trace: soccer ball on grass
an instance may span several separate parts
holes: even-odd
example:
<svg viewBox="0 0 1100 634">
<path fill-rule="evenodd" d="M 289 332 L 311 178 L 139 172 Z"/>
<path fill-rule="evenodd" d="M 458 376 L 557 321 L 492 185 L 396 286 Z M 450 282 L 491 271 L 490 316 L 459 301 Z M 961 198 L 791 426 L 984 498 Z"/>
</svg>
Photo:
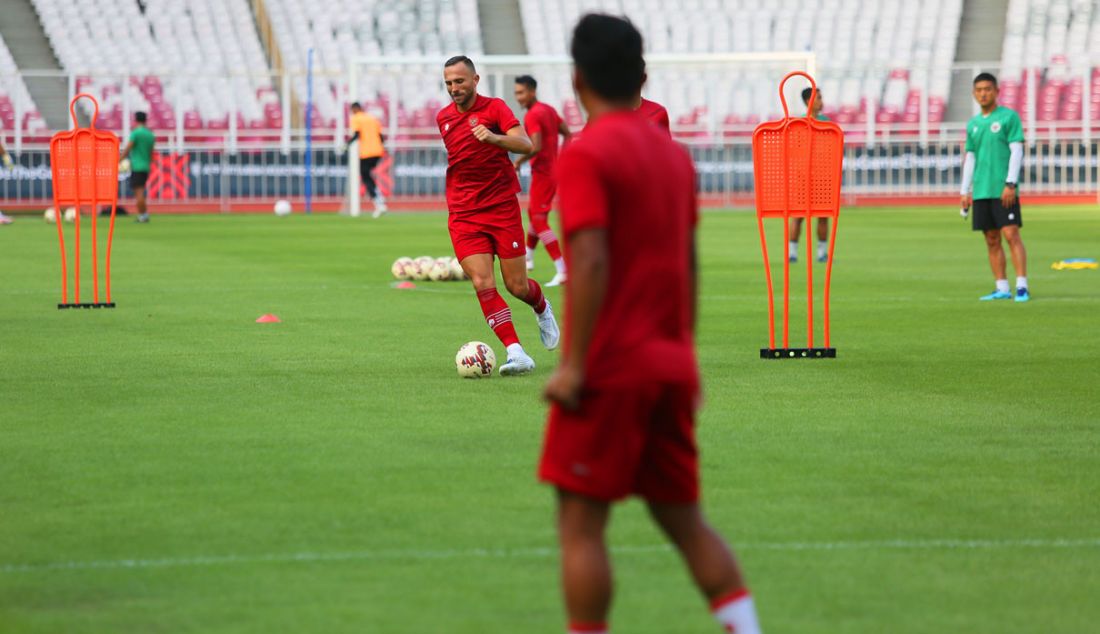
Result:
<svg viewBox="0 0 1100 634">
<path fill-rule="evenodd" d="M 495 354 L 489 346 L 483 342 L 473 341 L 465 344 L 457 352 L 455 361 L 458 375 L 463 378 L 486 378 L 491 376 L 496 364 Z"/>
<path fill-rule="evenodd" d="M 429 278 L 433 281 L 445 281 L 451 279 L 451 271 L 449 262 L 445 259 L 441 258 L 435 262 L 429 272 Z"/>
<path fill-rule="evenodd" d="M 291 214 L 292 210 L 290 202 L 281 198 L 274 203 L 274 213 L 278 216 L 286 216 Z"/>
<path fill-rule="evenodd" d="M 415 265 L 414 261 L 408 257 L 400 257 L 391 265 L 391 272 L 397 280 L 407 280 L 411 278 Z"/>
</svg>

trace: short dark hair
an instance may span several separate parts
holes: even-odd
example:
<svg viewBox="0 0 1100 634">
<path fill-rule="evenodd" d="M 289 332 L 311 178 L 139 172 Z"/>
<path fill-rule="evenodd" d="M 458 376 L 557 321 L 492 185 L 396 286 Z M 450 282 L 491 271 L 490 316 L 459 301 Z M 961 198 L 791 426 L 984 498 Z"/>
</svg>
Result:
<svg viewBox="0 0 1100 634">
<path fill-rule="evenodd" d="M 449 58 L 444 64 L 444 68 L 450 67 L 460 63 L 464 63 L 469 68 L 471 72 L 476 73 L 476 69 L 472 60 L 468 57 L 464 55 L 459 55 Z"/>
<path fill-rule="evenodd" d="M 350 108 L 353 109 L 362 109 L 361 103 L 357 101 L 350 103 Z"/>
<path fill-rule="evenodd" d="M 801 93 L 801 97 L 804 103 L 804 104 L 808 104 L 813 94 L 814 89 L 812 87 L 808 87 L 803 89 Z M 817 92 L 818 97 L 822 94 L 819 88 Z"/>
<path fill-rule="evenodd" d="M 515 83 L 523 85 L 529 89 L 533 90 L 537 89 L 537 82 L 532 76 L 528 75 L 522 75 L 515 78 Z"/>
<path fill-rule="evenodd" d="M 987 72 L 983 72 L 974 77 L 973 85 L 976 85 L 980 82 L 986 81 L 991 82 L 994 86 L 996 88 L 998 84 L 997 79 L 992 73 Z"/>
<path fill-rule="evenodd" d="M 589 87 L 602 97 L 613 99 L 621 99 L 633 96 L 640 92 L 645 76 L 645 67 L 642 36 L 628 19 L 603 14 L 586 14 L 578 23 L 574 30 L 571 46 L 571 53 L 577 69 Z"/>
<path fill-rule="evenodd" d="M 145 123 L 147 120 L 147 114 L 142 111 L 136 111 L 134 114 L 134 120 L 139 123 Z"/>
</svg>

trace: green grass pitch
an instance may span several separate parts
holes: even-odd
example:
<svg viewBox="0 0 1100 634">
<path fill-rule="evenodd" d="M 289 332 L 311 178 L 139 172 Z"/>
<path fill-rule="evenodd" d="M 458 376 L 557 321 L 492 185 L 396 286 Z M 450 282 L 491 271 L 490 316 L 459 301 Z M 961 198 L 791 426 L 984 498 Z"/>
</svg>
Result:
<svg viewBox="0 0 1100 634">
<path fill-rule="evenodd" d="M 539 347 L 534 319 L 522 304 L 511 300 L 519 333 L 540 366 L 533 376 L 465 382 L 455 377 L 453 354 L 467 340 L 485 340 L 503 355 L 466 283 L 423 283 L 415 292 L 391 289 L 389 267 L 395 257 L 450 254 L 443 213 L 368 218 L 240 216 L 155 217 L 149 226 L 122 220 L 115 239 L 114 311 L 60 311 L 56 231 L 37 218 L 23 217 L 0 234 L 0 632 L 118 632 L 455 634 L 563 631 L 550 492 L 533 478 L 546 410 L 538 395 L 556 357 Z M 842 214 L 834 275 L 833 334 L 838 360 L 761 361 L 757 350 L 767 343 L 763 278 L 755 219 L 750 213 L 706 212 L 701 225 L 702 294 L 698 344 L 707 397 L 699 426 L 706 505 L 711 519 L 739 550 L 767 633 L 1086 633 L 1100 623 L 1100 271 L 1052 271 L 1055 259 L 1098 256 L 1100 221 L 1094 208 L 1028 208 L 1024 234 L 1031 260 L 1032 303 L 976 301 L 992 288 L 982 242 L 951 209 L 850 209 Z M 717 631 L 675 555 L 666 548 L 636 501 L 618 508 L 611 534 L 618 577 L 612 627 L 622 633 L 680 634 Z M 552 267 L 541 251 L 535 278 L 549 279 Z M 271 311 L 283 324 L 252 323 Z M 796 314 L 792 345 L 805 338 Z"/>
</svg>

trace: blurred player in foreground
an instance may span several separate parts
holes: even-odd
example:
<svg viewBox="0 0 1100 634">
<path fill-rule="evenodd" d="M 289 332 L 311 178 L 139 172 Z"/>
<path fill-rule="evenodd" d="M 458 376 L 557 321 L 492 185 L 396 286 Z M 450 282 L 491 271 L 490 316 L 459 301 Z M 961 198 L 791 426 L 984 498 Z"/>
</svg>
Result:
<svg viewBox="0 0 1100 634">
<path fill-rule="evenodd" d="M 147 119 L 146 112 L 134 112 L 134 122 L 135 126 L 130 135 L 128 143 L 121 155 L 119 167 L 120 171 L 130 170 L 130 186 L 136 200 L 136 204 L 139 214 L 136 220 L 141 223 L 147 223 L 150 219 L 147 207 L 146 192 L 146 187 L 151 167 L 152 155 L 155 144 L 155 136 L 146 124 Z"/>
<path fill-rule="evenodd" d="M 372 200 L 374 205 L 373 217 L 377 218 L 386 213 L 387 209 L 385 201 L 378 189 L 373 176 L 373 171 L 377 166 L 384 154 L 384 137 L 381 124 L 378 118 L 366 112 L 358 102 L 353 102 L 350 106 L 351 115 L 348 127 L 354 132 L 346 141 L 344 148 L 345 153 L 353 140 L 358 141 L 360 177 L 366 188 L 368 195 Z"/>
<path fill-rule="evenodd" d="M 1026 269 L 1026 250 L 1021 237 L 1022 217 L 1017 194 L 1017 185 L 1023 157 L 1023 129 L 1018 113 L 1008 108 L 997 105 L 998 87 L 996 77 L 988 73 L 981 73 L 973 81 L 973 94 L 982 111 L 968 122 L 965 150 L 961 203 L 964 217 L 973 205 L 972 229 L 984 233 L 990 265 L 995 279 L 995 292 L 979 298 L 984 301 L 1013 298 L 1007 278 L 1005 253 L 1002 244 L 1002 237 L 1008 241 L 1016 276 L 1015 302 L 1025 302 L 1030 300 Z"/>
<path fill-rule="evenodd" d="M 534 369 L 535 362 L 522 348 L 514 327 L 510 309 L 497 290 L 493 268 L 494 256 L 499 258 L 501 274 L 508 292 L 532 306 L 536 315 L 542 343 L 551 350 L 558 346 L 559 330 L 550 305 L 537 282 L 527 277 L 525 262 L 525 236 L 517 194 L 520 190 L 517 173 L 507 153 L 525 154 L 531 152 L 531 142 L 510 109 L 501 99 L 477 95 L 479 77 L 471 60 L 463 55 L 446 60 L 444 67 L 444 83 L 453 102 L 438 113 L 437 123 L 447 151 L 446 198 L 449 212 L 448 225 L 455 254 L 473 285 L 488 325 L 506 347 L 507 360 L 498 370 L 504 376 L 527 373 Z"/>
<path fill-rule="evenodd" d="M 677 548 L 720 624 L 730 633 L 760 634 L 754 604 L 735 560 L 723 539 L 705 522 L 699 502 L 698 458 L 693 425 L 700 386 L 693 342 L 697 291 L 695 231 L 698 219 L 694 168 L 688 153 L 634 109 L 644 78 L 641 35 L 628 21 L 605 15 L 587 15 L 577 24 L 572 41 L 575 91 L 590 119 L 586 131 L 563 152 L 559 166 L 562 224 L 571 279 L 566 289 L 566 342 L 560 365 L 544 389 L 551 406 L 539 473 L 540 479 L 556 486 L 564 595 L 571 633 L 605 634 L 612 597 L 612 574 L 605 537 L 612 503 L 634 494 L 644 499 L 654 520 Z"/>
<path fill-rule="evenodd" d="M 513 163 L 517 171 L 528 160 L 531 165 L 531 178 L 528 213 L 529 223 L 526 245 L 526 270 L 533 270 L 535 249 L 539 241 L 543 242 L 557 270 L 553 279 L 546 283 L 547 288 L 557 286 L 566 281 L 566 269 L 557 238 L 549 224 L 548 219 L 556 192 L 555 168 L 559 151 L 559 135 L 564 145 L 571 137 L 571 131 L 554 108 L 537 99 L 537 81 L 528 74 L 515 78 L 515 97 L 520 106 L 527 110 L 523 124 L 532 144 L 531 154 L 519 155 Z"/>
<path fill-rule="evenodd" d="M 821 217 L 817 219 L 816 229 L 817 237 L 817 262 L 826 262 L 828 258 L 828 218 Z M 829 121 L 828 117 L 822 113 L 823 103 L 820 89 L 813 104 L 809 103 L 813 93 L 813 88 L 807 88 L 802 91 L 801 96 L 809 114 L 819 121 Z M 796 262 L 798 254 L 798 245 L 800 237 L 803 218 L 792 218 L 790 225 L 790 237 L 788 258 L 790 262 Z"/>
</svg>

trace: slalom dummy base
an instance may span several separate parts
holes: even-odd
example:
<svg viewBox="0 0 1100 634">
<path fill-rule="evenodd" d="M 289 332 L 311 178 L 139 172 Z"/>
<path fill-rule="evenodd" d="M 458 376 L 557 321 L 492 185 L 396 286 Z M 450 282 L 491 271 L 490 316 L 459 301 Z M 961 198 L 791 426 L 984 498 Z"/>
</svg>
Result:
<svg viewBox="0 0 1100 634">
<path fill-rule="evenodd" d="M 111 308 L 115 308 L 116 304 L 113 302 L 98 302 L 96 303 L 60 303 L 57 305 L 58 309 L 90 309 Z"/>
<path fill-rule="evenodd" d="M 836 348 L 760 348 L 760 355 L 761 359 L 801 359 L 806 358 L 810 359 L 833 358 L 837 358 L 837 352 Z"/>
</svg>

